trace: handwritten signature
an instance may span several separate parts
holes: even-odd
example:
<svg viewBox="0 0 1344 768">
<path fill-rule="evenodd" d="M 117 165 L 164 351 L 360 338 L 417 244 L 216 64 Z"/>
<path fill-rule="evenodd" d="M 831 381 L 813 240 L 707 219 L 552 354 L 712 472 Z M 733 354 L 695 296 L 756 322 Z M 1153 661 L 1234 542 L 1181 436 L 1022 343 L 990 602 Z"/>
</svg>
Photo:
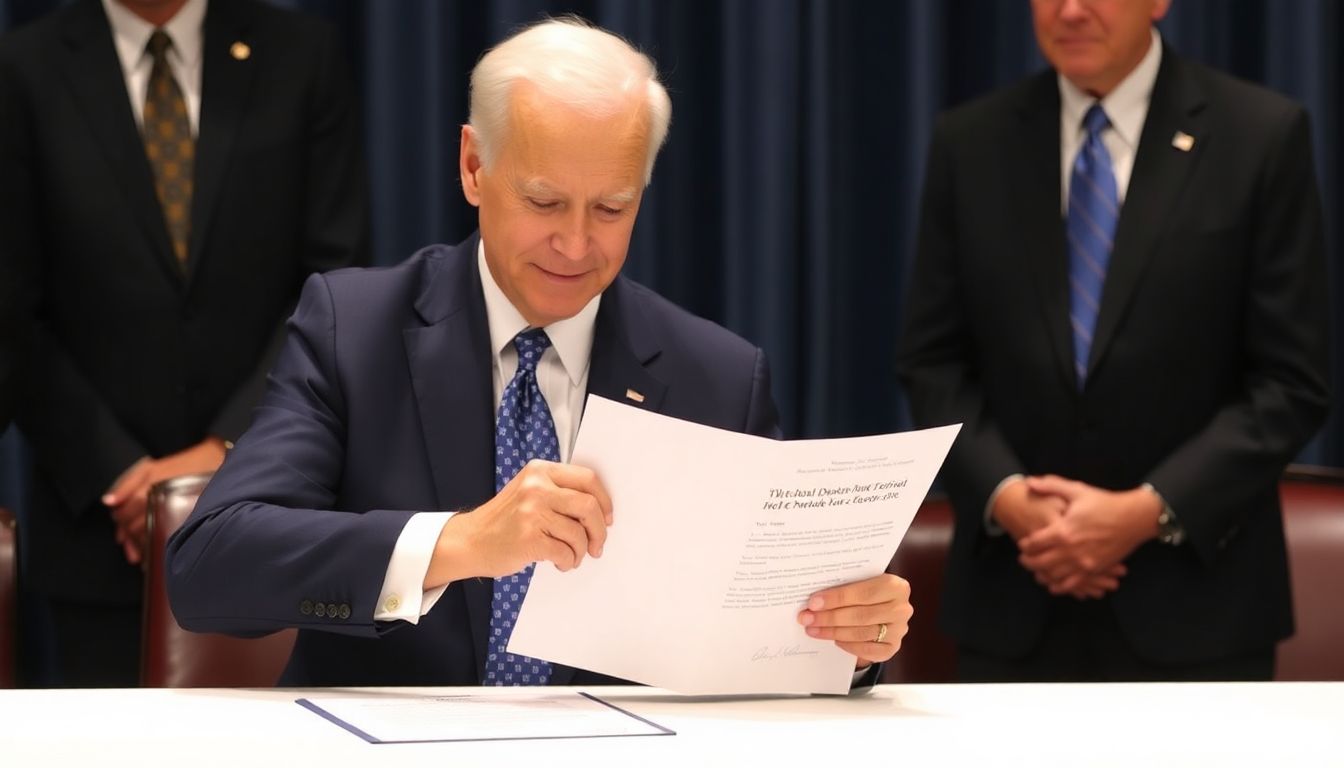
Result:
<svg viewBox="0 0 1344 768">
<path fill-rule="evenodd" d="M 755 650 L 750 660 L 754 662 L 765 661 L 772 661 L 781 657 L 809 656 L 817 655 L 818 651 L 812 650 L 803 650 L 797 645 L 776 647 L 772 649 L 770 646 L 763 646 Z"/>
</svg>

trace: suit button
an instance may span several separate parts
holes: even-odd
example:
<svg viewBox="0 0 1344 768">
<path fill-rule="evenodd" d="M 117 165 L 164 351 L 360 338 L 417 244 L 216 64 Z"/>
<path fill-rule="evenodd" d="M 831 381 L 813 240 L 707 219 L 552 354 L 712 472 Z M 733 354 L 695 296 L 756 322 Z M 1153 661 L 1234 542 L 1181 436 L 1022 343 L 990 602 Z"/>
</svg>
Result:
<svg viewBox="0 0 1344 768">
<path fill-rule="evenodd" d="M 399 596 L 395 595 L 389 595 L 385 600 L 383 606 L 384 610 L 389 613 L 397 611 L 400 606 L 400 601 Z"/>
<path fill-rule="evenodd" d="M 337 618 L 339 614 L 339 610 L 337 604 L 331 603 L 333 604 L 327 604 L 327 613 L 328 617 L 333 618 Z"/>
<path fill-rule="evenodd" d="M 326 617 L 326 605 L 318 601 L 315 606 L 315 615 L 318 617 Z"/>
<path fill-rule="evenodd" d="M 312 615 L 314 608 L 312 600 L 302 600 L 300 607 L 300 612 L 304 615 Z"/>
<path fill-rule="evenodd" d="M 348 604 L 341 604 L 339 608 L 339 618 L 344 619 L 348 619 L 351 614 L 351 610 Z"/>
</svg>

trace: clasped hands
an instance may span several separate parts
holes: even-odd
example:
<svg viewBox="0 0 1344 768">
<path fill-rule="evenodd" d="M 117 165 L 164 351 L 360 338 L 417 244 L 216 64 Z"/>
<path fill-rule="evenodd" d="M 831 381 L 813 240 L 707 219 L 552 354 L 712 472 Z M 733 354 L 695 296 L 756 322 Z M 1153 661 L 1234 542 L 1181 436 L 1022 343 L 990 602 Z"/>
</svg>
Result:
<svg viewBox="0 0 1344 768">
<path fill-rule="evenodd" d="M 494 498 L 467 513 L 452 516 L 442 530 L 423 585 L 426 590 L 466 577 L 494 578 L 518 572 L 534 561 L 549 561 L 561 572 L 578 567 L 586 557 L 600 557 L 613 519 L 611 499 L 594 472 L 582 467 L 533 459 Z M 824 590 L 812 595 L 797 619 L 809 636 L 834 641 L 838 647 L 856 657 L 856 668 L 887 660 L 898 650 L 912 614 L 909 583 L 895 575 L 887 574 Z"/>
<path fill-rule="evenodd" d="M 1078 599 L 1098 598 L 1117 589 L 1126 572 L 1124 561 L 1142 542 L 1155 537 L 1162 503 L 1158 495 L 1143 487 L 1122 491 L 1111 491 L 1054 475 L 1028 477 L 1005 486 L 994 503 L 993 516 L 1019 546 L 1019 563 L 1033 574 L 1037 582 L 1056 595 L 1070 595 Z"/>
<path fill-rule="evenodd" d="M 180 452 L 156 459 L 143 457 L 121 474 L 100 500 L 109 509 L 115 525 L 115 541 L 121 547 L 128 563 L 136 565 L 142 562 L 145 545 L 147 514 L 146 506 L 149 489 L 157 482 L 179 476 L 217 470 L 222 463 L 226 453 L 225 443 L 217 437 L 208 438 Z"/>
</svg>

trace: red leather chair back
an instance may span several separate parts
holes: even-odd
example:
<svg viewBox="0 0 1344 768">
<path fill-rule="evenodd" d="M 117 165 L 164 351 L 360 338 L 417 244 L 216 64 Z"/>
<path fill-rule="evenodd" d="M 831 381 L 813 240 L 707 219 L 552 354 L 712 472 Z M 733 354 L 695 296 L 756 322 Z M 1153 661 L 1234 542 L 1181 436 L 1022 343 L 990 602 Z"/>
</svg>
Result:
<svg viewBox="0 0 1344 768">
<path fill-rule="evenodd" d="M 953 517 L 949 503 L 941 495 L 931 495 L 922 505 L 888 569 L 910 582 L 915 613 L 900 650 L 884 668 L 882 682 L 898 683 L 931 683 L 955 681 L 955 644 L 938 626 L 946 560 L 952 537 Z"/>
<path fill-rule="evenodd" d="M 1276 680 L 1317 680 L 1344 681 L 1344 471 L 1321 468 L 1291 467 L 1280 486 L 1290 566 L 1297 634 L 1278 645 Z"/>
<path fill-rule="evenodd" d="M 17 557 L 17 530 L 15 516 L 8 510 L 0 507 L 0 688 L 11 688 L 15 686 L 16 675 L 17 617 L 18 566 Z"/>
<path fill-rule="evenodd" d="M 1297 633 L 1278 647 L 1276 680 L 1344 680 L 1344 470 L 1295 466 L 1286 473 L 1280 487 L 1290 565 Z M 945 499 L 932 495 L 922 506 L 888 570 L 910 580 L 916 612 L 901 649 L 884 670 L 883 682 L 951 682 L 955 680 L 955 643 L 937 627 L 946 559 L 952 533 L 952 513 Z"/>
<path fill-rule="evenodd" d="M 168 603 L 163 562 L 167 539 L 187 518 L 210 478 L 209 473 L 179 477 L 161 482 L 151 489 L 148 502 L 149 537 L 142 649 L 141 685 L 149 687 L 267 687 L 275 685 L 292 649 L 295 631 L 288 630 L 256 639 L 244 639 L 215 634 L 187 632 L 179 627 Z"/>
</svg>

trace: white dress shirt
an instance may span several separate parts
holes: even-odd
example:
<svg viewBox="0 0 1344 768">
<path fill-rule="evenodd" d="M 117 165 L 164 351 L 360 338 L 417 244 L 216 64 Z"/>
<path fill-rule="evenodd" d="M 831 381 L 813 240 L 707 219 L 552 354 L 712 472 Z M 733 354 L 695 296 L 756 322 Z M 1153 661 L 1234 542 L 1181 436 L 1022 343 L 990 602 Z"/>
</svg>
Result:
<svg viewBox="0 0 1344 768">
<path fill-rule="evenodd" d="M 207 7 L 207 0 L 188 0 L 176 15 L 162 27 L 173 43 L 167 54 L 169 66 L 184 98 L 193 137 L 198 133 L 202 88 L 203 23 Z M 143 112 L 154 58 L 146 51 L 148 40 L 156 28 L 148 22 L 114 0 L 101 0 L 111 27 L 114 45 L 120 62 L 131 106 L 137 125 L 143 126 Z"/>
<path fill-rule="evenodd" d="M 1112 125 L 1102 133 L 1102 141 L 1111 158 L 1119 203 L 1124 202 L 1138 146 L 1161 61 L 1162 47 L 1160 35 L 1154 28 L 1149 49 L 1135 69 L 1100 101 Z M 1079 88 L 1060 74 L 1058 78 L 1061 100 L 1061 211 L 1067 216 L 1067 204 L 1073 163 L 1087 136 L 1082 122 L 1085 114 L 1098 99 Z"/>
<path fill-rule="evenodd" d="M 587 387 L 596 316 L 601 295 L 592 299 L 577 315 L 544 327 L 552 343 L 542 356 L 536 371 L 538 386 L 549 407 L 556 429 L 561 461 L 568 462 L 577 433 Z M 422 587 L 441 529 L 454 512 L 418 512 L 408 521 L 398 539 L 387 570 L 374 618 L 380 621 L 400 619 L 414 623 L 431 609 L 445 590 L 447 585 L 426 591 Z M 482 241 L 476 254 L 486 308 L 492 355 L 493 401 L 498 404 L 506 386 L 517 371 L 517 352 L 512 343 L 514 336 L 530 327 L 522 315 L 511 303 L 497 284 L 485 259 L 486 244 Z"/>
</svg>

